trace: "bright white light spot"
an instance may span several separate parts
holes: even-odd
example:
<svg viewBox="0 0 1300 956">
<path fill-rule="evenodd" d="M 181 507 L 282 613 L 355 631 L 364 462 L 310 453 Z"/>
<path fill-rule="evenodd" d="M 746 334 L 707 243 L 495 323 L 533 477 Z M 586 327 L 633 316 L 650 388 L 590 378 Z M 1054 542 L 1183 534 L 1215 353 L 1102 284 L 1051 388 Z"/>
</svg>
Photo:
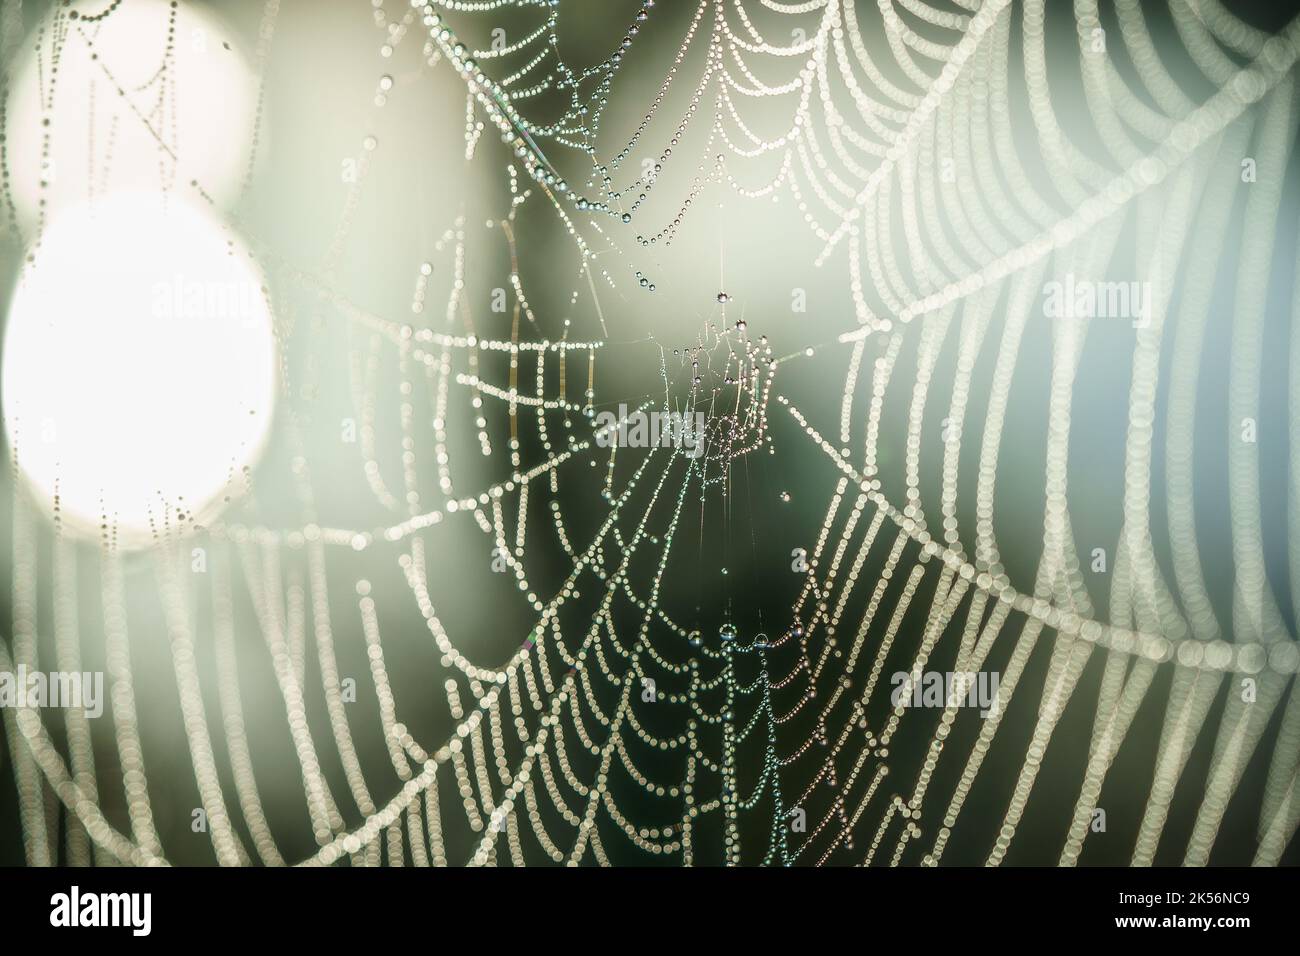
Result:
<svg viewBox="0 0 1300 956">
<path fill-rule="evenodd" d="M 245 249 L 207 212 L 162 194 L 122 193 L 65 212 L 49 226 L 32 262 L 25 265 L 9 311 L 0 376 L 6 431 L 22 472 L 37 499 L 51 508 L 57 488 L 65 525 L 98 534 L 102 513 L 116 521 L 120 542 L 130 547 L 148 542 L 151 518 L 158 529 L 179 510 L 205 521 L 244 485 L 241 469 L 253 462 L 269 434 L 276 388 L 276 345 L 261 276 Z"/>
<path fill-rule="evenodd" d="M 70 6 L 56 5 L 59 15 L 77 12 L 81 19 L 63 20 L 64 28 L 53 30 L 50 15 L 43 20 L 44 34 L 30 33 L 12 67 L 7 109 L 8 159 L 17 214 L 28 233 L 36 226 L 38 199 L 45 198 L 49 212 L 115 190 L 188 190 L 193 179 L 224 209 L 241 188 L 250 157 L 258 96 L 258 83 L 233 32 L 207 8 L 184 2 L 175 10 L 175 30 L 167 61 L 170 0 L 128 0 L 99 22 L 83 19 L 105 10 L 104 0 L 78 0 Z M 50 71 L 57 56 L 57 75 Z"/>
</svg>

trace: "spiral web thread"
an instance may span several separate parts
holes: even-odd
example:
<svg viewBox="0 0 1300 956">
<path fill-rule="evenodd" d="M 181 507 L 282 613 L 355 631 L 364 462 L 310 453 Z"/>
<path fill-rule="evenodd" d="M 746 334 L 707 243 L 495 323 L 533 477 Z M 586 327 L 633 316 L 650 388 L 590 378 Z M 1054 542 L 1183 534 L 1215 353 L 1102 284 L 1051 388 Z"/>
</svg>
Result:
<svg viewBox="0 0 1300 956">
<path fill-rule="evenodd" d="M 726 358 L 703 388 L 743 399 L 746 413 L 712 418 L 711 454 L 695 461 L 675 449 L 650 448 L 622 480 L 609 468 L 606 512 L 587 541 L 573 540 L 555 495 L 593 445 L 594 366 L 604 340 L 527 339 L 538 326 L 515 272 L 512 338 L 477 339 L 463 291 L 464 223 L 453 223 L 440 246 L 452 269 L 445 330 L 395 323 L 357 307 L 321 273 L 278 269 L 366 335 L 354 358 L 356 403 L 364 426 L 381 386 L 366 362 L 387 355 L 400 363 L 403 437 L 415 443 L 414 402 L 426 401 L 441 423 L 454 391 L 507 410 L 512 436 L 501 453 L 482 414 L 474 424 L 484 455 L 510 455 L 513 477 L 471 494 L 459 489 L 437 424 L 435 495 L 408 453 L 398 492 L 376 468 L 366 470 L 376 501 L 397 515 L 379 530 L 321 527 L 305 460 L 295 470 L 306 522 L 291 531 L 223 523 L 202 530 L 214 548 L 210 629 L 220 673 L 220 719 L 204 710 L 190 621 L 189 540 L 165 520 L 153 555 L 191 758 L 218 861 L 285 863 L 265 817 L 243 724 L 230 613 L 235 588 L 254 606 L 285 707 L 317 850 L 306 862 L 448 864 L 447 829 L 473 831 L 472 863 L 609 862 L 608 840 L 685 863 L 938 863 L 1014 699 L 1033 698 L 1032 724 L 987 862 L 998 864 L 1010 849 L 1054 733 L 1090 661 L 1101 665 L 1084 776 L 1056 807 L 1069 824 L 1059 863 L 1078 861 L 1110 766 L 1153 688 L 1167 686 L 1157 753 L 1132 861 L 1152 863 L 1188 756 L 1206 735 L 1214 747 L 1184 861 L 1206 863 L 1228 805 L 1270 722 L 1277 732 L 1258 815 L 1256 863 L 1277 863 L 1300 822 L 1300 702 L 1291 687 L 1300 656 L 1265 572 L 1257 444 L 1228 440 L 1233 579 L 1231 625 L 1216 618 L 1196 543 L 1192 457 L 1197 387 L 1214 284 L 1234 204 L 1245 205 L 1228 356 L 1229 423 L 1259 420 L 1262 324 L 1280 203 L 1300 109 L 1293 99 L 1300 19 L 1268 36 L 1211 0 L 1169 3 L 1178 42 L 1213 91 L 1195 96 L 1166 70 L 1138 0 L 1118 0 L 1104 14 L 1088 0 L 1073 3 L 1083 95 L 1104 156 L 1062 130 L 1048 94 L 1044 0 L 928 5 L 920 1 L 700 2 L 663 89 L 629 147 L 604 162 L 595 155 L 602 89 L 664 4 L 645 4 L 616 53 L 593 68 L 573 69 L 560 58 L 554 5 L 490 0 L 373 10 L 386 47 L 416 37 L 431 68 L 452 67 L 467 84 L 467 157 L 489 126 L 516 150 L 507 240 L 517 207 L 544 196 L 574 236 L 595 301 L 594 250 L 611 244 L 604 222 L 636 213 L 655 176 L 613 183 L 693 49 L 706 51 L 684 126 L 713 119 L 694 187 L 659 231 L 638 233 L 642 248 L 673 242 L 696 194 L 719 182 L 752 199 L 790 190 L 822 253 L 846 256 L 857 326 L 838 338 L 848 366 L 839 423 L 819 425 L 773 387 L 779 358 L 730 330 L 697 348 Z M 1047 279 L 1103 273 L 1129 216 L 1134 222 L 1137 273 L 1156 293 L 1134 337 L 1125 442 L 1123 519 L 1104 616 L 1085 590 L 1066 497 L 1072 398 L 1089 320 L 1052 324 L 1041 558 L 1031 587 L 1012 585 L 994 535 L 994 479 L 1023 338 Z M 657 600 L 683 510 L 705 492 L 709 472 L 769 444 L 768 415 L 786 415 L 837 475 L 790 624 L 777 638 L 728 633 L 715 642 L 671 618 Z M 87 726 L 69 718 L 63 747 L 33 709 L 4 714 L 30 863 L 68 862 L 163 862 L 136 721 L 121 562 L 109 529 L 98 557 L 114 731 L 128 797 L 129 831 L 116 830 L 100 813 Z M 376 551 L 396 563 L 442 657 L 455 733 L 434 745 L 418 743 L 400 721 L 368 581 L 358 581 L 355 619 L 340 622 L 329 606 L 325 570 L 337 551 Z M 522 647 L 500 668 L 473 664 L 440 623 L 426 565 L 442 524 L 473 521 L 506 557 L 536 617 Z M 38 540 L 50 547 L 57 665 L 74 670 L 87 627 L 69 598 L 75 543 L 44 535 L 21 492 L 15 496 L 12 640 L 0 667 L 37 666 Z M 1003 660 L 996 703 L 982 719 L 953 699 L 936 715 L 884 704 L 888 666 L 901 653 L 914 681 L 942 650 L 964 674 Z M 394 776 L 381 784 L 362 775 L 341 695 L 333 644 L 360 623 Z M 958 356 L 944 425 L 940 520 L 922 502 L 921 449 L 932 380 L 946 346 Z M 1173 581 L 1157 559 L 1150 507 L 1160 371 L 1168 375 L 1164 475 Z M 455 31 L 507 6 L 536 17 L 536 28 L 504 49 L 471 49 Z M 551 533 L 569 557 L 565 581 L 547 595 L 535 593 L 523 563 L 527 544 Z M 905 722 L 925 721 L 923 756 L 913 780 L 890 777 L 890 745 Z M 906 421 L 905 488 L 886 487 L 877 469 L 883 427 Z M 1013 85 L 1023 83 L 1043 177 L 1030 176 L 1012 134 Z M 978 446 L 974 540 L 958 534 L 959 470 Z M 789 105 L 788 133 L 765 140 L 745 120 L 749 101 Z M 557 123 L 530 122 L 527 101 L 555 86 L 572 89 L 574 107 Z M 638 821 L 612 796 L 617 775 L 661 812 Z M 680 754 L 680 774 L 658 779 L 638 767 L 637 752 Z M 580 187 L 559 175 L 559 157 L 591 156 L 592 177 Z M 349 793 L 333 793 L 320 767 L 323 747 L 337 751 Z M 1300 529 L 1289 528 L 1291 600 L 1300 601 Z M 722 818 L 723 846 L 696 846 L 695 830 L 712 815 Z M 328 733 L 305 721 L 305 694 L 324 696 Z M 509 356 L 509 380 L 493 380 L 479 365 L 493 351 Z M 545 455 L 524 462 L 519 430 L 531 429 Z M 550 526 L 530 519 L 529 497 L 550 499 Z M 944 747 L 967 721 L 978 727 L 972 747 Z M 323 686 L 305 686 L 305 661 L 314 644 Z M 1036 648 L 1050 656 L 1042 678 L 1026 677 Z M 651 730 L 650 712 L 675 715 L 676 731 Z M 982 356 L 994 369 L 981 396 L 973 373 Z M 1243 676 L 1259 685 L 1250 703 L 1234 691 Z M 221 786 L 218 751 L 228 760 L 234 793 Z M 1249 185 L 1236 172 L 1246 157 L 1259 168 Z M 883 36 L 888 65 L 863 37 Z M 760 159 L 777 171 L 754 185 Z M 565 384 L 548 393 L 548 368 Z"/>
</svg>

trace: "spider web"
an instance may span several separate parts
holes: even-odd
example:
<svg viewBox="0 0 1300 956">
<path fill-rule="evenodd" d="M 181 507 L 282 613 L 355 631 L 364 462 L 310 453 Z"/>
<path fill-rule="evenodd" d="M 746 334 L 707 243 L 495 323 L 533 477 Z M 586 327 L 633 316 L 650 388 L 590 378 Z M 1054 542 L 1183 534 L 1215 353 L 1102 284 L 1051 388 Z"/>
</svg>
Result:
<svg viewBox="0 0 1300 956">
<path fill-rule="evenodd" d="M 738 864 L 999 862 L 1032 839 L 1021 860 L 1074 864 L 1100 836 L 1097 811 L 1134 797 L 1126 851 L 1133 863 L 1207 863 L 1230 808 L 1247 801 L 1254 863 L 1279 863 L 1300 821 L 1300 715 L 1295 694 L 1296 531 L 1284 529 L 1290 593 L 1279 599 L 1266 540 L 1263 480 L 1282 464 L 1288 497 L 1296 486 L 1285 426 L 1268 433 L 1262 394 L 1278 301 L 1300 316 L 1281 217 L 1298 116 L 1293 97 L 1300 18 L 1269 34 L 1213 2 L 1175 2 L 1157 13 L 1131 0 L 1048 10 L 1046 2 L 702 2 L 685 18 L 671 64 L 631 136 L 604 147 L 606 107 L 668 3 L 631 4 L 623 37 L 593 66 L 569 61 L 557 4 L 489 1 L 373 8 L 385 57 L 418 43 L 422 70 L 456 72 L 466 89 L 466 162 L 488 164 L 493 130 L 507 148 L 508 209 L 487 230 L 508 258 L 509 335 L 491 336 L 471 299 L 469 214 L 452 220 L 417 277 L 411 322 L 396 322 L 352 300 L 337 272 L 373 145 L 321 267 L 308 271 L 251 238 L 273 284 L 295 390 L 340 364 L 350 391 L 362 476 L 381 522 L 337 524 L 317 502 L 328 480 L 305 451 L 318 418 L 292 403 L 282 425 L 298 521 L 259 521 L 261 475 L 234 479 L 252 499 L 203 529 L 165 512 L 147 556 L 119 550 L 110 518 L 95 552 L 46 526 L 14 480 L 12 631 L 0 667 L 103 658 L 111 690 L 112 747 L 126 802 L 110 821 L 92 728 L 74 713 L 57 729 L 33 708 L 3 713 L 29 863 L 164 862 L 172 830 L 149 779 L 129 588 L 157 595 L 188 762 L 219 863 L 473 864 L 645 860 Z M 725 291 L 694 342 L 621 339 L 600 299 L 626 280 L 650 294 L 658 250 L 687 241 L 689 221 L 718 188 L 754 201 L 788 192 L 817 244 L 816 264 L 843 258 L 855 325 L 815 352 L 846 375 L 837 422 L 782 391 L 779 370 L 811 359 L 754 336 Z M 792 453 L 823 482 L 802 583 L 778 622 L 733 605 L 728 593 L 681 600 L 683 568 L 730 558 L 691 548 L 717 520 L 727 542 L 758 520 L 758 461 Z M 600 448 L 595 414 L 630 392 L 597 386 L 607 353 L 655 354 L 653 390 L 619 411 L 704 411 L 707 450 Z M 1080 423 L 1121 436 L 1120 468 L 1102 479 L 1121 508 L 1103 603 L 1078 544 L 1093 520 L 1072 518 Z M 267 673 L 315 849 L 287 857 L 255 753 L 265 726 L 250 727 L 249 668 Z M 511 633 L 504 661 L 443 610 L 469 582 L 446 571 L 451 535 L 481 536 L 524 609 L 477 611 Z M 560 222 L 579 259 L 569 307 L 582 315 L 582 337 L 528 300 L 519 232 L 536 205 Z M 1150 290 L 1144 312 L 1118 333 L 1086 314 L 1043 320 L 1046 284 L 1122 276 Z M 419 699 L 399 693 L 412 629 L 387 618 L 395 601 L 417 609 L 434 652 Z M 1129 364 L 1119 404 L 1089 407 L 1098 340 Z M 1225 403 L 1211 453 L 1224 460 L 1224 489 L 1203 480 L 1205 394 L 1219 382 Z M 363 650 L 373 719 L 352 717 L 344 644 Z M 933 665 L 960 677 L 938 708 L 905 704 Z M 332 365 L 301 302 L 346 327 L 346 357 Z M 1033 531 L 1004 520 L 1006 485 L 1042 497 Z M 1000 678 L 986 712 L 963 706 L 966 677 L 994 670 Z M 1062 77 L 1047 35 L 1070 42 L 1074 114 L 1057 106 Z M 1225 557 L 1205 550 L 1207 511 L 1227 500 Z M 1007 432 L 1024 402 L 1044 409 L 1041 434 Z M 1034 785 L 1060 750 L 1071 752 L 1048 794 Z M 263 69 L 280 8 L 273 1 L 263 11 Z M 435 710 L 448 727 L 429 737 L 411 716 Z M 196 541 L 207 551 L 205 577 L 191 573 Z M 354 736 L 382 740 L 378 767 Z M 1252 760 L 1262 783 L 1238 793 Z M 239 640 L 250 614 L 259 641 Z"/>
</svg>

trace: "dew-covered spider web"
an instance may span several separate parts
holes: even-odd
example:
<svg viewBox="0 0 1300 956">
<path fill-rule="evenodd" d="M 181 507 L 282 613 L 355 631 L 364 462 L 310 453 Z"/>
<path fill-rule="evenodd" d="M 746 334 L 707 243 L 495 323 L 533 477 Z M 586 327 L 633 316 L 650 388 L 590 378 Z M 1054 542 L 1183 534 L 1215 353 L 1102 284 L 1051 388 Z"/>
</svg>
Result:
<svg viewBox="0 0 1300 956">
<path fill-rule="evenodd" d="M 260 459 L 232 465 L 215 507 L 156 488 L 147 529 L 129 534 L 108 500 L 88 525 L 24 478 L 42 421 L 10 423 L 12 580 L 0 672 L 103 672 L 104 715 L 25 705 L 2 707 L 14 857 L 32 863 L 869 865 L 1284 862 L 1300 820 L 1300 662 L 1295 613 L 1300 597 L 1300 286 L 1296 270 L 1299 16 L 1280 3 L 999 0 L 632 0 L 585 5 L 572 0 L 231 4 L 228 52 L 247 58 L 252 108 L 236 136 L 237 170 L 221 184 L 206 178 L 212 142 L 177 118 L 196 4 L 156 4 L 156 60 L 128 83 L 108 38 L 121 0 L 31 4 L 0 2 L 6 97 L 0 160 L 12 287 L 40 268 L 60 188 L 91 202 L 123 174 L 214 213 L 261 271 L 279 356 L 273 430 Z M 130 130 L 147 132 L 149 171 L 122 170 Z M 83 162 L 50 172 L 65 134 L 84 144 Z M 699 419 L 699 434 L 642 427 Z"/>
</svg>

